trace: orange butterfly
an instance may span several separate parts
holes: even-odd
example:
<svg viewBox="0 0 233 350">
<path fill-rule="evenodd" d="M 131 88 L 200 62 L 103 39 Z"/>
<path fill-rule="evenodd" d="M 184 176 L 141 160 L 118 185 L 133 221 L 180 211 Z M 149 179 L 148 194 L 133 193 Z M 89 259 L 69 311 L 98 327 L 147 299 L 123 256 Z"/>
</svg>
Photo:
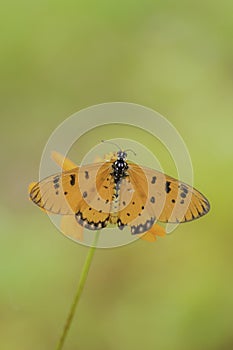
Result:
<svg viewBox="0 0 233 350">
<path fill-rule="evenodd" d="M 73 215 L 80 225 L 90 230 L 99 230 L 110 224 L 115 224 L 121 229 L 129 225 L 132 234 L 142 234 L 148 231 L 153 232 L 153 227 L 156 221 L 175 223 L 191 221 L 204 215 L 209 211 L 210 207 L 208 200 L 197 190 L 186 184 L 155 170 L 137 165 L 128 161 L 126 152 L 121 150 L 108 161 L 95 163 L 74 168 L 51 176 L 35 184 L 30 191 L 30 197 L 33 202 L 46 211 L 56 214 L 65 215 Z"/>
</svg>

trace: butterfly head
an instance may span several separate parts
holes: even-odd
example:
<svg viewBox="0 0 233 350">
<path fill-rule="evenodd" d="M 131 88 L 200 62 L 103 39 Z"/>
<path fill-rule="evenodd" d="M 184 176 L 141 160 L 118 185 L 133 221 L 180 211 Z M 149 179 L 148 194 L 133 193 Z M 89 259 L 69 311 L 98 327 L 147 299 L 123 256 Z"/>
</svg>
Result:
<svg viewBox="0 0 233 350">
<path fill-rule="evenodd" d="M 121 150 L 117 152 L 117 159 L 119 160 L 123 159 L 121 160 L 126 160 L 127 156 L 127 153 L 124 151 Z"/>
</svg>

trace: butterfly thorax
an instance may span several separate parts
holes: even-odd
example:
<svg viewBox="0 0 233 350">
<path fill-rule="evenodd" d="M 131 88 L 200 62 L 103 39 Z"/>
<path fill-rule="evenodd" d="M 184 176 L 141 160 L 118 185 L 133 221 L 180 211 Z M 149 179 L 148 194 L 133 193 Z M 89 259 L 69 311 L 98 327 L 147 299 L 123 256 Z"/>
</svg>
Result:
<svg viewBox="0 0 233 350">
<path fill-rule="evenodd" d="M 117 160 L 112 164 L 113 172 L 111 173 L 114 178 L 114 181 L 116 185 L 124 178 L 128 175 L 127 173 L 128 165 L 126 161 L 126 156 L 128 155 L 124 152 L 120 151 L 117 154 Z"/>
</svg>

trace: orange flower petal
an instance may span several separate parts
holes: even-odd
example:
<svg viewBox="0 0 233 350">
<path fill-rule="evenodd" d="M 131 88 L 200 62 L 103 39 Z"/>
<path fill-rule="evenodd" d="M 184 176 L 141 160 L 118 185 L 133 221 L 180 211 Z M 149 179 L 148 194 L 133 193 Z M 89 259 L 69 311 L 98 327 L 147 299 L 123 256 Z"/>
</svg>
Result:
<svg viewBox="0 0 233 350">
<path fill-rule="evenodd" d="M 77 165 L 68 158 L 65 157 L 61 154 L 55 151 L 52 151 L 51 156 L 52 160 L 59 165 L 62 169 L 66 171 L 69 170 L 73 169 L 77 167 Z"/>
<path fill-rule="evenodd" d="M 165 231 L 164 227 L 161 226 L 157 224 L 154 224 L 151 228 L 150 230 L 145 233 L 141 235 L 140 234 L 140 239 L 141 239 L 145 240 L 149 242 L 152 242 L 156 241 L 157 237 L 155 236 L 164 236 L 166 235 L 166 231 Z"/>
<path fill-rule="evenodd" d="M 74 216 L 69 215 L 65 215 L 63 216 L 62 216 L 60 224 L 61 232 L 62 230 L 63 234 L 69 237 L 75 239 L 73 240 L 83 241 L 83 227 L 77 223 L 77 222 Z"/>
</svg>

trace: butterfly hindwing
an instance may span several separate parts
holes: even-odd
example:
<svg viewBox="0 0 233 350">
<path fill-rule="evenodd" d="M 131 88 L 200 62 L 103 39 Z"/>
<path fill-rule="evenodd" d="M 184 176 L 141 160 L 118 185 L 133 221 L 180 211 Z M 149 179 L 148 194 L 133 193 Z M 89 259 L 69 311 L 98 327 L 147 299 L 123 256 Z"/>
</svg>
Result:
<svg viewBox="0 0 233 350">
<path fill-rule="evenodd" d="M 82 190 L 83 198 L 75 214 L 77 222 L 83 226 L 91 230 L 101 229 L 107 226 L 109 222 L 110 216 L 111 206 L 114 190 L 114 183 L 112 177 L 111 178 L 109 167 L 111 166 L 108 162 L 103 164 L 94 171 L 88 173 L 89 181 L 86 181 L 87 179 L 83 177 L 79 177 L 80 181 L 80 187 Z M 86 175 L 87 178 L 87 172 Z"/>
<path fill-rule="evenodd" d="M 151 204 L 148 200 L 148 184 L 147 179 L 142 169 L 138 165 L 134 164 L 135 171 L 132 171 L 129 165 L 129 168 L 127 181 L 121 183 L 121 188 L 120 205 L 119 209 L 120 209 L 118 216 L 122 225 L 126 225 L 130 226 L 132 234 L 142 233 L 148 231 L 153 225 L 156 219 Z M 127 182 L 131 185 L 126 186 Z"/>
</svg>

